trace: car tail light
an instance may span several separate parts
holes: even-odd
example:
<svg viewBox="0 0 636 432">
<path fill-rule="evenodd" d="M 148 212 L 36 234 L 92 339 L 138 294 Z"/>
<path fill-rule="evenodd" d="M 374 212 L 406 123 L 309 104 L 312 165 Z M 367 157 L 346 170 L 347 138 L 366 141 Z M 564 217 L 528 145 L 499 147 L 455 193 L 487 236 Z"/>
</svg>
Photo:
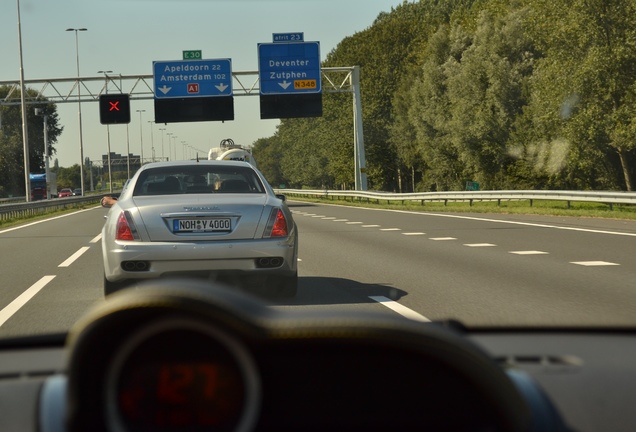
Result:
<svg viewBox="0 0 636 432">
<path fill-rule="evenodd" d="M 121 212 L 118 218 L 116 228 L 116 240 L 133 241 L 139 239 L 138 235 L 131 217 L 126 211 Z"/>
<path fill-rule="evenodd" d="M 284 214 L 282 210 L 275 207 L 272 211 L 263 237 L 267 237 L 271 238 L 276 237 L 285 237 L 289 235 L 287 222 Z"/>
</svg>

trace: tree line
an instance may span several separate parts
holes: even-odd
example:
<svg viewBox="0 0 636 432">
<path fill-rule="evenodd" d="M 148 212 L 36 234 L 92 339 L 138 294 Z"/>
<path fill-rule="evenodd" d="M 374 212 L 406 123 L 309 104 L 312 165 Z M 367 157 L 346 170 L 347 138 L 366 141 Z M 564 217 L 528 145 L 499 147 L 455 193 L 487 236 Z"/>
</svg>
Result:
<svg viewBox="0 0 636 432">
<path fill-rule="evenodd" d="M 381 13 L 368 28 L 342 40 L 324 59 L 323 67 L 360 65 L 364 135 L 369 189 L 391 191 L 464 190 L 467 181 L 479 182 L 482 189 L 575 189 L 634 190 L 636 153 L 636 4 L 631 0 L 425 0 L 398 5 L 389 12 Z M 271 183 L 277 186 L 346 189 L 354 186 L 353 123 L 351 94 L 323 94 L 323 117 L 282 120 L 274 135 L 254 142 L 254 156 Z"/>
</svg>

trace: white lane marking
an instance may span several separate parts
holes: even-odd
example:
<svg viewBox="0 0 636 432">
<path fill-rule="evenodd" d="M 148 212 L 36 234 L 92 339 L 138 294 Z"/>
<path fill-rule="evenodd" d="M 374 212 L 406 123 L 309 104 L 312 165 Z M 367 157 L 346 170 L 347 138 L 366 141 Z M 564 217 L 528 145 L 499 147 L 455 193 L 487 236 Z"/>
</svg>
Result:
<svg viewBox="0 0 636 432">
<path fill-rule="evenodd" d="M 363 224 L 363 222 L 346 222 L 346 224 L 352 225 L 359 224 Z"/>
<path fill-rule="evenodd" d="M 579 262 L 571 262 L 569 263 L 584 266 L 617 266 L 621 264 L 602 261 L 581 261 Z"/>
<path fill-rule="evenodd" d="M 464 244 L 464 246 L 471 247 L 493 247 L 497 246 L 495 244 L 485 243 L 477 243 L 473 244 Z"/>
<path fill-rule="evenodd" d="M 334 220 L 337 218 L 335 217 L 325 217 L 322 219 L 327 220 Z"/>
<path fill-rule="evenodd" d="M 444 241 L 457 240 L 457 238 L 449 237 L 438 237 L 434 238 L 430 238 L 430 240 L 439 241 Z"/>
<path fill-rule="evenodd" d="M 45 286 L 57 276 L 53 275 L 48 275 L 43 277 L 20 295 L 9 304 L 4 309 L 0 310 L 0 327 L 33 297 Z"/>
<path fill-rule="evenodd" d="M 314 215 L 311 217 L 316 218 L 325 218 L 325 215 Z"/>
<path fill-rule="evenodd" d="M 101 206 L 95 207 L 81 210 L 74 212 L 61 215 L 53 217 L 32 222 L 27 224 L 14 227 L 3 230 L 0 231 L 0 234 L 2 234 L 16 230 L 29 227 L 35 225 L 46 222 L 66 217 L 77 214 L 83 212 L 93 210 L 97 208 L 101 208 Z"/>
<path fill-rule="evenodd" d="M 102 237 L 102 234 L 101 233 L 98 235 L 89 242 L 91 243 L 96 243 L 100 241 Z"/>
<path fill-rule="evenodd" d="M 549 252 L 533 250 L 528 250 L 524 251 L 509 251 L 510 254 L 523 255 L 542 255 L 549 254 Z"/>
<path fill-rule="evenodd" d="M 301 215 L 306 216 L 315 216 L 315 214 L 308 213 L 304 213 Z"/>
<path fill-rule="evenodd" d="M 384 228 L 380 229 L 380 231 L 401 231 L 401 229 L 399 228 Z"/>
<path fill-rule="evenodd" d="M 418 321 L 425 322 L 430 322 L 430 320 L 417 312 L 402 305 L 386 297 L 382 296 L 369 296 L 369 298 L 387 307 L 397 313 L 407 318 Z"/>
<path fill-rule="evenodd" d="M 70 257 L 58 266 L 59 267 L 68 267 L 83 254 L 90 248 L 88 247 L 82 247 Z"/>
<path fill-rule="evenodd" d="M 402 233 L 402 235 L 409 236 L 419 236 L 427 234 L 423 232 L 405 232 L 407 233 Z"/>
<path fill-rule="evenodd" d="M 362 225 L 363 228 L 371 228 L 380 227 L 380 225 Z"/>
<path fill-rule="evenodd" d="M 337 222 L 346 222 L 349 220 L 347 219 L 335 219 L 332 221 Z"/>
<path fill-rule="evenodd" d="M 614 231 L 581 228 L 573 227 L 552 225 L 535 223 L 505 220 L 482 218 L 449 214 L 445 214 L 429 213 L 400 210 L 376 209 L 371 208 L 357 207 L 358 209 L 363 210 L 383 212 L 392 212 L 430 217 L 440 217 L 460 219 L 507 224 L 546 228 L 584 232 L 634 237 L 636 237 L 636 233 L 630 233 Z M 321 205 L 325 206 L 344 207 L 337 204 L 330 204 L 322 203 Z"/>
<path fill-rule="evenodd" d="M 380 211 L 386 211 L 402 213 L 415 215 L 440 217 L 489 222 L 516 225 L 564 230 L 583 232 L 625 236 L 632 237 L 636 237 L 636 233 L 632 233 L 582 228 L 535 223 L 505 220 L 493 219 L 447 214 L 424 213 L 400 210 L 372 209 L 367 209 L 365 210 Z M 326 206 L 330 204 L 322 204 Z"/>
</svg>

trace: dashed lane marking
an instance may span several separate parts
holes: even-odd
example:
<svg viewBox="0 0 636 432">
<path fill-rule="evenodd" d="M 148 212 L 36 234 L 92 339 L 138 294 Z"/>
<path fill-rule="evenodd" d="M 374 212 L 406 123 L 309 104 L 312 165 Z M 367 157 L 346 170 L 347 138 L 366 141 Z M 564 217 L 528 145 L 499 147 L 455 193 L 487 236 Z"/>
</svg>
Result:
<svg viewBox="0 0 636 432">
<path fill-rule="evenodd" d="M 580 261 L 578 262 L 569 262 L 572 264 L 591 267 L 592 266 L 617 266 L 621 264 L 602 261 Z"/>
<path fill-rule="evenodd" d="M 523 255 L 545 255 L 549 254 L 549 252 L 533 250 L 528 250 L 524 251 L 509 251 L 510 254 Z"/>
<path fill-rule="evenodd" d="M 383 305 L 397 313 L 407 318 L 418 321 L 425 322 L 431 322 L 428 318 L 409 308 L 384 296 L 369 296 L 369 298 Z"/>
<path fill-rule="evenodd" d="M 66 260 L 57 267 L 68 267 L 82 255 L 90 248 L 88 247 L 82 247 L 76 252 Z"/>
<path fill-rule="evenodd" d="M 43 277 L 37 282 L 30 287 L 9 304 L 4 309 L 0 310 L 0 327 L 20 309 L 43 288 L 57 276 L 53 275 L 48 275 Z"/>
</svg>

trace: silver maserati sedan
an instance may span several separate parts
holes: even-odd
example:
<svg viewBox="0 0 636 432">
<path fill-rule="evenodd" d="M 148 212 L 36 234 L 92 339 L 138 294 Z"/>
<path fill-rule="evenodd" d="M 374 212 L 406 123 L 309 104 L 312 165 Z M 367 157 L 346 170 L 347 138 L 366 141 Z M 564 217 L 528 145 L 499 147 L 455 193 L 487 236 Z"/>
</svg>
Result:
<svg viewBox="0 0 636 432">
<path fill-rule="evenodd" d="M 126 185 L 119 198 L 110 207 L 102 233 L 104 272 L 104 291 L 106 295 L 145 279 L 192 276 L 212 280 L 219 280 L 254 291 L 270 290 L 260 294 L 287 297 L 295 296 L 297 288 L 297 265 L 298 237 L 297 228 L 283 196 L 276 195 L 262 174 L 254 167 L 246 162 L 201 160 L 151 163 L 143 166 Z"/>
</svg>

